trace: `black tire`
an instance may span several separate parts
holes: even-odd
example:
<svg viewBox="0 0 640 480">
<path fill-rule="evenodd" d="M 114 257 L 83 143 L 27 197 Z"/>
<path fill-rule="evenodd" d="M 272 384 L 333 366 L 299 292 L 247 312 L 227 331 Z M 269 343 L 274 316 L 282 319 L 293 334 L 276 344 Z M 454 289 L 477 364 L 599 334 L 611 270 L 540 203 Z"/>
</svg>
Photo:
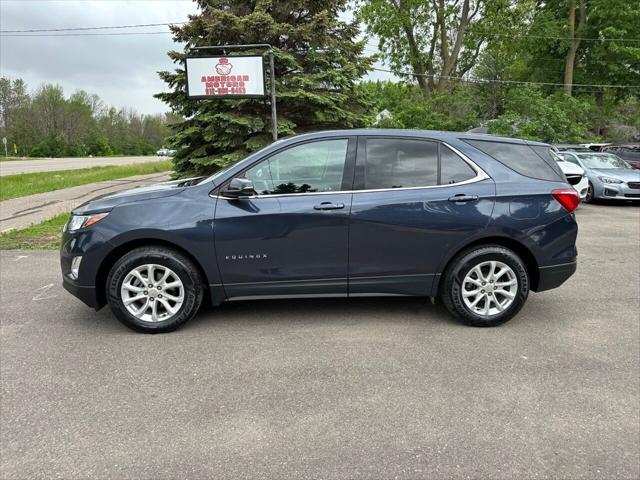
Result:
<svg viewBox="0 0 640 480">
<path fill-rule="evenodd" d="M 203 298 L 203 283 L 197 267 L 184 255 L 174 250 L 162 247 L 151 246 L 137 248 L 125 254 L 114 264 L 109 273 L 106 286 L 106 294 L 110 308 L 119 321 L 133 330 L 146 333 L 160 333 L 174 331 L 196 315 Z M 129 312 L 123 302 L 121 296 L 121 286 L 127 275 L 134 269 L 145 264 L 157 264 L 171 269 L 179 278 L 183 285 L 184 291 L 184 300 L 178 311 L 168 319 L 155 322 L 144 321 Z"/>
<path fill-rule="evenodd" d="M 585 199 L 584 198 L 585 203 L 590 203 L 590 204 L 594 203 L 595 200 L 594 195 L 594 188 L 591 182 L 589 182 L 588 187 L 587 193 Z"/>
<path fill-rule="evenodd" d="M 482 245 L 465 250 L 456 256 L 450 263 L 444 274 L 440 296 L 446 308 L 458 319 L 465 324 L 477 327 L 491 327 L 505 323 L 518 313 L 527 299 L 530 287 L 529 275 L 525 265 L 518 255 L 509 249 L 498 245 Z M 514 274 L 517 281 L 517 289 L 512 303 L 500 313 L 487 317 L 478 314 L 465 305 L 462 294 L 462 283 L 468 273 L 475 267 L 486 261 L 499 261 L 510 267 Z"/>
</svg>

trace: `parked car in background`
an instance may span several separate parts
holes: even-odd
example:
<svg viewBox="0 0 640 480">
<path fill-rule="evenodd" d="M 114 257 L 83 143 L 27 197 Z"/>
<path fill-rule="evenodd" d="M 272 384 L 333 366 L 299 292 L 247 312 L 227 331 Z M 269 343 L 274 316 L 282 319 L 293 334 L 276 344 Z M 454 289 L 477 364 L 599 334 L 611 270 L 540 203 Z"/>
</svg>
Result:
<svg viewBox="0 0 640 480">
<path fill-rule="evenodd" d="M 560 157 L 556 157 L 559 166 L 569 182 L 578 193 L 582 201 L 586 198 L 588 190 L 588 181 L 584 169 L 578 165 L 573 163 L 562 160 Z"/>
<path fill-rule="evenodd" d="M 75 209 L 63 232 L 60 254 L 64 287 L 96 310 L 108 303 L 116 317 L 130 328 L 151 333 L 175 330 L 195 315 L 204 298 L 216 306 L 225 301 L 277 298 L 322 297 L 414 296 L 439 298 L 453 315 L 468 325 L 486 327 L 498 325 L 512 318 L 523 306 L 530 291 L 543 291 L 561 286 L 575 271 L 577 259 L 575 210 L 580 199 L 543 143 L 460 133 L 408 130 L 359 130 L 315 132 L 279 140 L 228 168 L 197 182 L 175 181 L 95 198 Z"/>
<path fill-rule="evenodd" d="M 608 199 L 640 201 L 640 170 L 632 169 L 627 162 L 613 154 L 596 152 L 587 153 L 577 152 L 560 152 L 556 154 L 566 161 L 580 166 L 585 170 L 588 181 L 588 190 L 585 201 L 590 202 L 597 199 Z"/>
<path fill-rule="evenodd" d="M 157 156 L 166 157 L 172 157 L 175 155 L 176 151 L 171 149 L 161 148 L 156 153 Z"/>
<path fill-rule="evenodd" d="M 611 145 L 611 143 L 588 143 L 584 144 L 580 144 L 583 146 L 588 148 L 593 151 L 602 151 L 603 148 L 609 145 Z"/>
<path fill-rule="evenodd" d="M 631 167 L 636 169 L 640 169 L 640 144 L 636 143 L 634 144 L 610 145 L 602 148 L 602 152 L 612 153 L 616 155 L 626 161 Z"/>
<path fill-rule="evenodd" d="M 581 152 L 591 152 L 592 150 L 584 145 L 576 144 L 554 144 L 553 147 L 554 150 L 560 152 L 564 151 Z"/>
</svg>

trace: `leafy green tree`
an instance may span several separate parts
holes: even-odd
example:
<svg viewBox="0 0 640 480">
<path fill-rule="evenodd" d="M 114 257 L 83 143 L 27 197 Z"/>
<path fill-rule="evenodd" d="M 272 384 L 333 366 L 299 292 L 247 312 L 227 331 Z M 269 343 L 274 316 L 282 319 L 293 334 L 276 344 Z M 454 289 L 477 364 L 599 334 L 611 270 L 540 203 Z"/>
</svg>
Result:
<svg viewBox="0 0 640 480">
<path fill-rule="evenodd" d="M 605 113 L 606 120 L 604 130 L 607 139 L 614 142 L 624 142 L 629 141 L 636 142 L 640 142 L 640 98 L 637 96 L 629 96 L 613 106 L 611 101 L 604 102 L 607 106 L 612 105 Z"/>
<path fill-rule="evenodd" d="M 15 144 L 20 155 L 56 157 L 62 156 L 133 155 L 152 154 L 165 143 L 169 132 L 169 124 L 179 120 L 174 114 L 164 115 L 141 115 L 132 110 L 118 110 L 106 107 L 97 95 L 80 90 L 65 98 L 62 86 L 46 84 L 30 95 L 23 81 L 0 77 L 0 133 L 8 138 L 10 148 Z"/>
<path fill-rule="evenodd" d="M 453 88 L 445 94 L 434 95 L 424 98 L 419 87 L 413 84 L 407 83 L 386 81 L 370 82 L 361 82 L 358 88 L 365 90 L 365 94 L 371 98 L 374 103 L 376 113 L 387 111 L 389 116 L 380 115 L 379 120 L 369 125 L 382 128 L 399 128 L 458 131 L 472 128 L 478 124 L 478 105 L 474 97 L 473 91 L 463 85 Z"/>
<path fill-rule="evenodd" d="M 69 147 L 63 136 L 61 134 L 51 133 L 48 134 L 37 143 L 33 147 L 30 152 L 31 156 L 40 157 L 61 157 L 69 154 Z"/>
<path fill-rule="evenodd" d="M 427 96 L 434 92 L 443 93 L 456 83 L 451 77 L 462 77 L 471 71 L 488 38 L 497 33 L 508 36 L 513 29 L 522 22 L 532 4 L 531 0 L 522 0 L 515 2 L 507 0 L 358 0 L 358 17 L 364 21 L 368 33 L 377 36 L 383 57 L 395 71 L 402 72 L 409 67 L 422 92 Z"/>
<path fill-rule="evenodd" d="M 10 145 L 22 145 L 25 140 L 29 137 L 30 128 L 28 116 L 30 109 L 31 100 L 28 94 L 25 83 L 20 79 L 11 80 L 5 77 L 0 77 L 0 129 L 2 136 L 7 138 Z"/>
<path fill-rule="evenodd" d="M 549 96 L 539 89 L 533 88 L 514 88 L 509 94 L 505 108 L 506 112 L 498 117 L 495 121 L 489 122 L 489 133 L 513 137 L 523 138 L 554 143 L 572 143 L 593 141 L 599 138 L 590 131 L 594 107 L 593 99 L 582 99 L 565 95 L 559 92 L 553 95 Z"/>
<path fill-rule="evenodd" d="M 514 39 L 514 62 L 520 63 L 522 75 L 518 79 L 542 82 L 564 83 L 568 86 L 567 93 L 592 93 L 603 90 L 590 87 L 576 89 L 573 84 L 635 85 L 639 87 L 634 93 L 638 94 L 640 90 L 640 51 L 636 39 L 640 38 L 640 3 L 626 0 L 538 0 L 533 16 L 526 22 L 525 35 Z M 620 98 L 624 97 L 630 89 L 611 89 Z"/>
<path fill-rule="evenodd" d="M 365 41 L 354 40 L 359 32 L 357 24 L 340 20 L 339 15 L 345 8 L 347 0 L 240 0 L 236 1 L 198 0 L 200 13 L 192 17 L 187 25 L 172 27 L 175 40 L 186 44 L 183 52 L 171 51 L 168 56 L 176 63 L 182 64 L 190 48 L 195 46 L 268 43 L 274 47 L 279 135 L 285 135 L 321 129 L 357 127 L 366 124 L 371 106 L 361 91 L 355 88 L 356 81 L 370 69 L 371 60 L 362 56 Z M 179 147 L 175 162 L 177 174 L 208 173 L 236 161 L 271 141 L 270 108 L 268 99 L 195 100 L 187 99 L 184 68 L 180 65 L 174 72 L 160 72 L 161 77 L 173 91 L 155 95 L 168 104 L 175 113 L 186 119 L 173 125 L 172 145 Z M 263 51 L 247 51 L 256 54 Z"/>
</svg>

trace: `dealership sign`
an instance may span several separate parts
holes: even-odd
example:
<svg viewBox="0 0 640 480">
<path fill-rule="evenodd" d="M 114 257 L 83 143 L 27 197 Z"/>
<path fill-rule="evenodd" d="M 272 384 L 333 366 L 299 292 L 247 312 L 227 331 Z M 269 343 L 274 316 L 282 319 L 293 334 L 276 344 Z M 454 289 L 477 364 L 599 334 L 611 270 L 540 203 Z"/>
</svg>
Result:
<svg viewBox="0 0 640 480">
<path fill-rule="evenodd" d="M 187 91 L 190 98 L 248 98 L 262 97 L 266 95 L 265 86 L 263 60 L 262 56 L 218 56 L 214 57 L 186 57 Z"/>
</svg>

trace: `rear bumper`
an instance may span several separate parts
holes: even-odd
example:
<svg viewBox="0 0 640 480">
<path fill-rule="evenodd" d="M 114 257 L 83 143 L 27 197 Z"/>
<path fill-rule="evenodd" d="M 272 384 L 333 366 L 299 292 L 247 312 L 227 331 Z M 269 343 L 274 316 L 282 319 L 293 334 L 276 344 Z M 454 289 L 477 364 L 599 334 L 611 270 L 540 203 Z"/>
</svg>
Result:
<svg viewBox="0 0 640 480">
<path fill-rule="evenodd" d="M 65 275 L 63 277 L 63 288 L 79 299 L 88 306 L 99 310 L 99 303 L 97 299 L 96 290 L 94 286 L 82 286 L 78 285 Z"/>
<path fill-rule="evenodd" d="M 577 262 L 571 262 L 558 265 L 539 267 L 539 277 L 537 285 L 536 292 L 539 292 L 559 287 L 561 285 L 577 271 Z"/>
</svg>

